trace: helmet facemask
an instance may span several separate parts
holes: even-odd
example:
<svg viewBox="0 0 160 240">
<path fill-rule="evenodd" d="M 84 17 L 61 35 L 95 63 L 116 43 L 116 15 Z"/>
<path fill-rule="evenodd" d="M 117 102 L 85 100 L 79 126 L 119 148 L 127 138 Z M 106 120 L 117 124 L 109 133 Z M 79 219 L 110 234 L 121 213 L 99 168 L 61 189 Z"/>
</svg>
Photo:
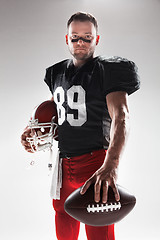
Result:
<svg viewBox="0 0 160 240">
<path fill-rule="evenodd" d="M 53 145 L 53 139 L 55 139 L 58 137 L 57 130 L 58 125 L 55 121 L 55 117 L 54 115 L 51 121 L 52 122 L 40 123 L 39 124 L 38 119 L 34 119 L 30 120 L 28 126 L 31 130 L 31 137 L 27 137 L 26 140 L 30 143 L 32 151 L 33 152 L 35 152 L 43 150 L 43 151 L 47 150 L 51 150 L 51 149 Z"/>
</svg>

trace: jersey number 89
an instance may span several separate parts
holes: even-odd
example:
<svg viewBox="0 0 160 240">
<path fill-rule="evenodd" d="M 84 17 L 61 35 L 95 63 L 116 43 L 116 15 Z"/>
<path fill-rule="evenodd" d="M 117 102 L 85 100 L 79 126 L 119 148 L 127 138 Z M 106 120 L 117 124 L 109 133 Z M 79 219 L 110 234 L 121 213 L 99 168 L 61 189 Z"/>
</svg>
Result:
<svg viewBox="0 0 160 240">
<path fill-rule="evenodd" d="M 78 114 L 78 117 L 76 118 L 75 119 L 74 114 L 70 113 L 65 114 L 66 112 L 65 108 L 63 105 L 63 104 L 65 101 L 65 92 L 63 88 L 61 86 L 56 88 L 55 92 L 54 93 L 54 100 L 57 105 L 58 119 L 59 126 L 60 124 L 61 126 L 66 119 L 70 125 L 73 126 L 81 126 L 86 122 L 87 118 L 86 108 L 85 99 L 85 90 L 79 85 L 74 85 L 66 91 L 66 94 L 67 104 L 70 109 L 77 110 Z"/>
</svg>

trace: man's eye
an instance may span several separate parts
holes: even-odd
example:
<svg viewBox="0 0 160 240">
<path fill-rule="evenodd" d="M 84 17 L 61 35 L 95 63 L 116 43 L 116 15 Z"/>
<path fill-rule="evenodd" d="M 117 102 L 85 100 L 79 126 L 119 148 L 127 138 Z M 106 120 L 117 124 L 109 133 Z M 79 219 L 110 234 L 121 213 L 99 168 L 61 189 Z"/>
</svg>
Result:
<svg viewBox="0 0 160 240">
<path fill-rule="evenodd" d="M 90 39 L 92 39 L 92 36 L 90 35 L 86 35 L 85 38 Z"/>
<path fill-rule="evenodd" d="M 72 35 L 72 39 L 77 39 L 78 37 L 78 35 Z"/>
</svg>

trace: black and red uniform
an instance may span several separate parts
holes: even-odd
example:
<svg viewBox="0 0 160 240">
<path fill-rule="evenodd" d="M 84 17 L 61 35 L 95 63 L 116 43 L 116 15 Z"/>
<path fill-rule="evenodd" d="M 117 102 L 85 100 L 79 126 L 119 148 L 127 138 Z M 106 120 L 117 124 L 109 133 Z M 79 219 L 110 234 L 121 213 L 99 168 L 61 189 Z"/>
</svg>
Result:
<svg viewBox="0 0 160 240">
<path fill-rule="evenodd" d="M 134 62 L 128 60 L 120 57 L 105 58 L 98 56 L 90 60 L 82 66 L 78 68 L 75 67 L 72 60 L 68 59 L 53 65 L 46 69 L 45 81 L 49 87 L 53 95 L 54 100 L 57 106 L 58 118 L 58 132 L 60 156 L 63 158 L 63 180 L 60 200 L 53 200 L 53 204 L 56 212 L 56 222 L 57 236 L 60 240 L 65 239 L 69 240 L 76 239 L 78 235 L 79 223 L 64 212 L 63 205 L 64 201 L 69 194 L 78 187 L 84 184 L 84 183 L 102 164 L 109 145 L 111 120 L 106 102 L 106 95 L 111 92 L 120 91 L 125 91 L 129 95 L 131 94 L 140 88 L 140 82 L 137 73 L 137 68 Z M 113 226 L 103 227 L 102 228 L 86 226 L 86 230 L 88 239 L 114 240 L 114 235 Z M 80 169 L 81 173 L 78 181 L 78 169 Z M 75 230 L 70 226 L 76 224 Z M 86 165 L 87 167 L 87 171 L 85 171 Z"/>
</svg>

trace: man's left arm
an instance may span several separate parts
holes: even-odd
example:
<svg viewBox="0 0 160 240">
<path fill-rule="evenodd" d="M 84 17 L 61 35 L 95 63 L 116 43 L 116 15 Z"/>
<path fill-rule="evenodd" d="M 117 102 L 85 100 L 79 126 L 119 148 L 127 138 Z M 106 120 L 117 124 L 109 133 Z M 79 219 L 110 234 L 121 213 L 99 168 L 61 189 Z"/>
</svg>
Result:
<svg viewBox="0 0 160 240">
<path fill-rule="evenodd" d="M 98 202 L 100 201 L 100 190 L 102 186 L 103 192 L 102 203 L 107 203 L 108 187 L 111 186 L 113 190 L 115 195 L 115 199 L 118 201 L 120 198 L 116 185 L 118 170 L 119 162 L 121 157 L 128 137 L 129 129 L 129 121 L 128 98 L 128 93 L 121 91 L 112 92 L 107 95 L 106 100 L 108 108 L 109 113 L 112 120 L 110 134 L 110 142 L 109 146 L 103 165 L 86 181 L 81 190 L 81 194 L 84 194 L 91 184 L 95 183 L 94 189 L 95 193 L 95 201 Z"/>
</svg>

